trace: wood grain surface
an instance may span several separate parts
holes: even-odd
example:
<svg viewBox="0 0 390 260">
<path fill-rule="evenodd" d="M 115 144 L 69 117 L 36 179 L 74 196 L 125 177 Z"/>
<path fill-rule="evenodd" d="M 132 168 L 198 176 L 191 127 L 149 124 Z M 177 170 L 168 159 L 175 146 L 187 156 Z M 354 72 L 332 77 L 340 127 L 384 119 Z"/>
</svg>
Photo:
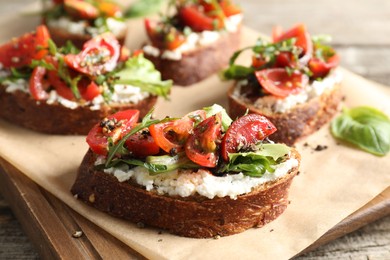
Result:
<svg viewBox="0 0 390 260">
<path fill-rule="evenodd" d="M 58 251 L 66 259 L 102 258 L 106 259 L 133 258 L 143 258 L 123 245 L 109 255 L 104 255 L 103 251 L 97 252 L 95 248 L 106 248 L 118 243 L 115 239 L 84 219 L 40 188 L 21 174 L 14 174 L 12 183 L 7 182 L 4 171 L 16 171 L 2 160 L 1 164 L 0 181 L 1 192 L 9 203 L 0 194 L 0 259 L 37 259 L 41 258 L 50 259 L 58 258 Z M 280 24 L 287 27 L 300 21 L 306 23 L 313 33 L 325 33 L 333 35 L 333 44 L 342 57 L 342 65 L 348 69 L 370 79 L 390 86 L 390 2 L 386 0 L 348 0 L 344 1 L 328 0 L 311 1 L 307 0 L 262 0 L 258 1 L 238 0 L 246 13 L 246 24 L 259 31 L 269 34 L 273 25 Z M 379 217 L 383 218 L 339 239 L 331 241 L 340 235 L 346 227 L 342 225 L 335 229 L 329 231 L 319 242 L 333 241 L 295 259 L 390 259 L 390 205 L 378 203 L 372 210 L 378 210 L 381 214 L 370 214 L 371 219 L 364 218 L 361 222 L 361 216 L 357 215 L 351 217 L 355 218 L 354 227 L 358 228 Z M 14 0 L 12 1 L 0 1 L 0 15 L 8 13 L 35 0 Z M 43 225 L 37 222 L 42 214 L 49 214 L 53 217 Z M 25 203 L 35 199 L 34 195 L 43 198 L 40 205 Z M 85 232 L 81 238 L 74 238 L 71 234 L 81 229 Z M 47 227 L 41 232 L 34 232 L 36 225 Z M 21 216 L 26 212 L 33 212 L 36 217 L 28 216 Z M 79 255 L 73 255 L 71 248 L 78 248 Z M 59 238 L 48 243 L 47 239 L 54 236 Z M 52 208 L 51 212 L 40 212 L 46 208 Z M 67 245 L 70 250 L 64 250 L 63 245 Z M 97 232 L 102 236 L 91 236 Z M 24 232 L 30 234 L 28 239 Z M 12 210 L 9 205 L 13 205 Z"/>
</svg>

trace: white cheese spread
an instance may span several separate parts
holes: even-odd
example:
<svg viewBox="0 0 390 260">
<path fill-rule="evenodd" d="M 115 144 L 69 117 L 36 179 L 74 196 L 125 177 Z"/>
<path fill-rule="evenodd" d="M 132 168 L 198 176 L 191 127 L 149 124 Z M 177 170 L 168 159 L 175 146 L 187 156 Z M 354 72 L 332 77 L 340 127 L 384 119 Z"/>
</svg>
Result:
<svg viewBox="0 0 390 260">
<path fill-rule="evenodd" d="M 83 20 L 75 21 L 72 20 L 67 17 L 61 17 L 58 19 L 52 19 L 48 21 L 48 26 L 55 28 L 59 28 L 67 31 L 73 34 L 79 34 L 83 35 L 87 33 L 94 37 L 106 31 L 104 27 L 97 28 L 89 25 L 88 21 Z M 112 18 L 107 18 L 106 23 L 108 30 L 112 32 L 116 37 L 122 36 L 125 34 L 127 26 L 125 22 Z"/>
<path fill-rule="evenodd" d="M 111 99 L 107 104 L 119 103 L 121 104 L 130 103 L 134 104 L 139 102 L 150 96 L 150 93 L 146 92 L 142 92 L 140 88 L 134 86 L 128 85 L 120 85 L 118 84 L 114 86 L 114 92 Z M 49 98 L 45 102 L 50 105 L 58 103 L 70 109 L 75 109 L 80 106 L 90 106 L 90 110 L 99 110 L 101 106 L 105 101 L 102 95 L 99 95 L 89 102 L 85 102 L 81 104 L 77 102 L 66 99 L 58 95 L 58 94 L 55 90 L 51 90 L 49 94 Z M 11 81 L 7 80 L 1 83 L 6 87 L 6 92 L 10 93 L 16 91 L 21 91 L 29 94 L 29 82 L 23 79 L 19 79 L 15 81 Z M 2 72 L 0 69 L 0 75 Z"/>
<path fill-rule="evenodd" d="M 198 33 L 192 32 L 186 36 L 185 42 L 177 48 L 173 50 L 165 50 L 161 53 L 159 49 L 150 45 L 144 46 L 143 51 L 147 54 L 156 57 L 161 56 L 162 59 L 175 60 L 181 60 L 183 54 L 194 50 L 202 46 L 206 46 L 212 44 L 221 38 L 222 34 L 227 33 L 224 31 L 203 31 Z M 229 32 L 236 32 L 241 24 L 243 18 L 242 14 L 238 14 L 229 17 L 225 19 L 226 31 Z"/>
<path fill-rule="evenodd" d="M 144 186 L 147 191 L 154 191 L 161 195 L 165 195 L 187 197 L 196 194 L 212 199 L 215 197 L 223 197 L 227 196 L 233 199 L 237 199 L 237 196 L 251 192 L 255 188 L 264 183 L 276 180 L 286 175 L 290 170 L 298 165 L 298 161 L 294 157 L 279 164 L 274 167 L 275 171 L 271 173 L 267 171 L 263 176 L 258 178 L 254 177 L 246 176 L 242 173 L 235 174 L 231 174 L 221 177 L 214 176 L 209 171 L 201 169 L 195 172 L 191 170 L 177 170 L 152 176 L 145 167 L 137 167 L 130 169 L 126 164 L 120 167 L 105 169 L 105 173 L 114 175 L 120 182 L 131 180 L 135 181 L 139 185 Z M 101 164 L 105 162 L 104 158 L 99 157 L 95 163 L 95 165 Z"/>
<path fill-rule="evenodd" d="M 343 77 L 341 71 L 336 69 L 324 78 L 322 80 L 318 80 L 314 81 L 306 87 L 299 93 L 290 95 L 285 98 L 278 98 L 271 96 L 266 99 L 264 98 L 259 98 L 254 104 L 254 106 L 260 109 L 271 109 L 275 113 L 284 113 L 296 106 L 304 103 L 323 94 L 325 91 L 330 90 L 334 87 L 341 82 Z M 243 98 L 240 94 L 241 88 L 247 84 L 247 79 L 242 81 L 238 82 L 233 94 L 237 99 Z"/>
</svg>

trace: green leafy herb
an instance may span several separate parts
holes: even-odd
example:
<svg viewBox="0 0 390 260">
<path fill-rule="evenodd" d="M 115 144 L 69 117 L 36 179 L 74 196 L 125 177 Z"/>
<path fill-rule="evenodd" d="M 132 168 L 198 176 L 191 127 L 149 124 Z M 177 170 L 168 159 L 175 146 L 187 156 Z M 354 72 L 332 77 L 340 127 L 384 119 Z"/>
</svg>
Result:
<svg viewBox="0 0 390 260">
<path fill-rule="evenodd" d="M 160 72 L 155 69 L 153 63 L 143 57 L 143 55 L 138 55 L 138 56 L 130 58 L 125 64 L 124 68 L 116 73 L 115 75 L 117 78 L 115 81 L 116 84 L 126 84 L 138 87 L 142 90 L 150 93 L 156 95 L 161 96 L 167 99 L 171 89 L 172 85 L 172 80 L 162 81 Z"/>
<path fill-rule="evenodd" d="M 245 175 L 253 177 L 259 177 L 263 176 L 266 171 L 270 172 L 274 172 L 273 166 L 279 163 L 289 152 L 290 148 L 285 145 L 281 144 L 263 144 L 260 150 L 255 152 L 239 153 L 235 153 L 229 154 L 229 163 L 225 165 L 218 170 L 219 173 L 230 172 L 241 172 Z"/>
<path fill-rule="evenodd" d="M 124 12 L 124 17 L 127 18 L 133 18 L 145 16 L 151 14 L 158 12 L 161 8 L 162 3 L 163 4 L 164 0 L 139 0 L 135 2 Z"/>
<path fill-rule="evenodd" d="M 42 59 L 43 60 L 32 60 L 31 64 L 30 65 L 31 68 L 42 67 L 48 70 L 55 70 L 55 68 L 53 64 L 49 63 L 46 61 Z"/>
<path fill-rule="evenodd" d="M 29 71 L 22 71 L 15 68 L 11 68 L 10 71 L 11 69 L 11 80 L 14 79 L 26 79 L 30 78 L 31 74 L 31 72 Z"/>
<path fill-rule="evenodd" d="M 390 149 L 390 121 L 388 117 L 380 111 L 374 108 L 366 106 L 362 106 L 350 109 L 344 109 L 343 113 L 332 121 L 331 126 L 331 132 L 335 137 L 346 141 L 370 153 L 380 156 L 386 155 Z"/>
<path fill-rule="evenodd" d="M 139 131 L 150 126 L 151 125 L 160 122 L 160 120 L 154 119 L 152 119 L 152 116 L 153 110 L 149 111 L 147 115 L 143 118 L 142 122 L 133 128 L 132 128 L 130 132 L 125 135 L 117 144 L 113 145 L 113 144 L 109 145 L 109 150 L 107 160 L 105 166 L 108 167 L 114 158 L 115 155 L 122 154 L 124 153 L 124 145 L 127 139 Z"/>
<path fill-rule="evenodd" d="M 206 116 L 209 117 L 218 113 L 221 112 L 222 118 L 222 126 L 225 132 L 226 132 L 229 127 L 233 121 L 227 113 L 225 109 L 221 106 L 217 104 L 215 104 L 209 107 L 205 107 L 202 109 L 206 111 Z"/>
</svg>

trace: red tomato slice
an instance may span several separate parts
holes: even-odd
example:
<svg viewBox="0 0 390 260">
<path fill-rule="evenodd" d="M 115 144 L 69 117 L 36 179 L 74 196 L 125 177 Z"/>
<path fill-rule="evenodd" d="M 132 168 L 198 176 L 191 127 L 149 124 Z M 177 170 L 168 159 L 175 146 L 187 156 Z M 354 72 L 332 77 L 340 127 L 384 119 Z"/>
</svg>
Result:
<svg viewBox="0 0 390 260">
<path fill-rule="evenodd" d="M 48 94 L 45 90 L 44 83 L 44 77 L 46 74 L 46 69 L 42 67 L 35 67 L 33 71 L 29 81 L 29 89 L 32 96 L 35 100 L 44 100 L 48 99 L 49 95 Z"/>
<path fill-rule="evenodd" d="M 224 25 L 223 20 L 217 17 L 217 18 L 210 17 L 205 14 L 205 13 L 201 11 L 199 7 L 194 5 L 186 5 L 188 6 L 183 6 L 179 11 L 179 16 L 181 20 L 184 24 L 188 26 L 193 30 L 197 32 L 200 32 L 205 30 L 209 30 L 211 31 L 217 29 L 222 29 Z"/>
<path fill-rule="evenodd" d="M 271 94 L 275 96 L 283 98 L 288 96 L 288 95 L 300 92 L 304 86 L 308 84 L 309 80 L 308 76 L 299 72 L 295 72 L 289 75 L 285 69 L 281 68 L 274 68 L 270 69 L 266 69 L 254 72 L 258 81 L 263 88 Z"/>
<path fill-rule="evenodd" d="M 289 67 L 291 68 L 296 67 L 297 63 L 297 62 L 294 57 L 294 55 L 290 52 L 281 52 L 276 56 L 275 65 L 273 66 L 282 68 Z"/>
<path fill-rule="evenodd" d="M 159 147 L 163 150 L 168 153 L 174 153 L 174 154 L 183 150 L 183 147 L 188 137 L 196 122 L 200 122 L 206 118 L 206 113 L 202 110 L 198 110 L 188 114 L 182 118 L 172 121 L 151 125 L 149 128 L 150 133 Z"/>
<path fill-rule="evenodd" d="M 164 25 L 158 23 L 149 19 L 145 19 L 144 22 L 146 31 L 148 36 L 152 43 L 152 45 L 158 48 L 163 49 L 173 50 L 177 48 L 182 45 L 185 41 L 186 40 L 184 35 L 176 29 L 174 27 L 170 28 L 169 32 L 167 34 L 164 29 Z"/>
<path fill-rule="evenodd" d="M 222 140 L 221 147 L 221 155 L 225 161 L 229 161 L 228 155 L 231 153 L 235 153 L 241 150 L 246 150 L 251 148 L 251 146 L 256 144 L 263 140 L 277 130 L 275 126 L 265 117 L 261 115 L 255 114 L 249 114 L 239 118 L 232 123 L 226 132 Z"/>
<path fill-rule="evenodd" d="M 32 33 L 28 33 L 18 38 L 14 39 L 0 47 L 0 63 L 2 63 L 5 68 L 13 67 L 17 68 L 25 66 L 30 65 L 33 59 L 42 59 L 48 52 L 48 41 L 50 37 L 47 27 L 43 25 L 36 27 L 36 32 Z"/>
<path fill-rule="evenodd" d="M 156 143 L 151 135 L 149 131 L 144 130 L 142 131 L 137 133 L 129 137 L 126 141 L 126 147 L 131 153 L 134 157 L 140 158 L 144 158 L 144 157 L 158 154 L 160 152 L 160 148 Z"/>
<path fill-rule="evenodd" d="M 91 101 L 96 97 L 101 94 L 101 90 L 100 88 L 95 82 L 88 79 L 83 79 L 79 81 L 78 87 L 80 94 L 83 99 L 87 101 Z"/>
<path fill-rule="evenodd" d="M 223 0 L 219 3 L 224 13 L 227 17 L 235 15 L 242 13 L 241 9 L 236 5 L 233 4 L 232 1 L 228 0 Z"/>
<path fill-rule="evenodd" d="M 324 61 L 318 58 L 312 58 L 309 62 L 309 68 L 312 73 L 313 73 L 312 78 L 322 78 L 326 76 L 332 68 L 334 68 L 339 65 L 340 58 L 338 54 L 334 54 L 333 56 L 327 59 L 327 61 Z"/>
<path fill-rule="evenodd" d="M 100 12 L 101 13 L 106 16 L 109 17 L 119 17 L 122 15 L 122 11 L 120 7 L 116 3 L 108 1 L 102 1 L 98 3 L 98 8 Z"/>
<path fill-rule="evenodd" d="M 47 72 L 48 76 L 48 80 L 50 84 L 56 91 L 58 95 L 66 99 L 71 100 L 75 100 L 75 97 L 72 91 L 68 86 L 58 75 L 58 74 L 57 70 L 51 70 Z"/>
<path fill-rule="evenodd" d="M 267 63 L 262 57 L 252 56 L 252 67 L 256 68 L 257 69 L 261 68 L 263 66 Z"/>
<path fill-rule="evenodd" d="M 120 54 L 121 47 L 118 41 L 112 33 L 107 32 L 86 42 L 83 47 L 83 49 L 78 55 L 70 54 L 66 55 L 64 59 L 68 66 L 72 68 L 81 73 L 92 76 L 96 76 L 114 70 L 117 64 Z"/>
<path fill-rule="evenodd" d="M 194 128 L 194 133 L 190 135 L 185 145 L 185 151 L 188 158 L 195 163 L 204 167 L 216 167 L 218 162 L 217 143 L 221 136 L 222 130 L 222 125 L 221 114 L 219 113 L 206 119 Z"/>
<path fill-rule="evenodd" d="M 64 0 L 64 8 L 69 15 L 76 18 L 85 19 L 91 19 L 91 20 L 95 19 L 99 17 L 99 11 L 93 4 L 86 2 L 88 1 L 72 0 Z"/>
<path fill-rule="evenodd" d="M 115 118 L 118 122 L 122 120 L 121 124 L 108 133 L 104 133 L 102 125 L 104 126 L 103 121 L 97 124 L 91 129 L 86 138 L 86 140 L 91 150 L 95 153 L 101 155 L 107 155 L 108 151 L 108 137 L 112 138 L 114 142 L 118 140 L 121 136 L 127 133 L 135 125 L 139 118 L 139 110 L 125 110 L 116 113 L 108 117 L 108 119 L 113 119 Z"/>
<path fill-rule="evenodd" d="M 302 48 L 302 53 L 299 59 L 300 63 L 305 64 L 303 65 L 307 64 L 312 55 L 313 51 L 313 44 L 310 36 L 306 29 L 306 26 L 302 24 L 299 24 L 294 27 L 287 31 L 288 32 L 281 33 L 281 29 L 279 26 L 278 28 L 273 30 L 273 40 L 275 43 L 278 42 L 293 38 L 296 38 L 295 46 Z"/>
</svg>

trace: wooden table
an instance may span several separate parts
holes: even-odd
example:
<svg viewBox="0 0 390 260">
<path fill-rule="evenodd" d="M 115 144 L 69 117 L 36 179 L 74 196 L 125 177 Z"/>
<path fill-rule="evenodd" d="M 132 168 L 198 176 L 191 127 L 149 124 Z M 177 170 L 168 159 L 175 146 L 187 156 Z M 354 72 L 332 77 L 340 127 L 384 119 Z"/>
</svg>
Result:
<svg viewBox="0 0 390 260">
<path fill-rule="evenodd" d="M 246 24 L 259 31 L 269 34 L 273 26 L 278 24 L 287 27 L 298 22 L 305 22 L 312 33 L 317 34 L 323 33 L 333 35 L 333 44 L 342 57 L 342 65 L 346 68 L 367 78 L 390 86 L 390 2 L 386 0 L 360 0 L 356 1 L 322 0 L 315 1 L 305 0 L 260 0 L 256 1 L 242 0 L 240 2 L 246 14 Z M 387 216 L 356 231 L 319 248 L 300 257 L 297 259 L 390 259 L 390 216 Z M 20 225 L 4 198 L 0 193 L 0 259 L 38 259 L 39 255 L 22 230 Z M 0 1 L 0 15 L 6 14 L 36 0 Z"/>
</svg>

